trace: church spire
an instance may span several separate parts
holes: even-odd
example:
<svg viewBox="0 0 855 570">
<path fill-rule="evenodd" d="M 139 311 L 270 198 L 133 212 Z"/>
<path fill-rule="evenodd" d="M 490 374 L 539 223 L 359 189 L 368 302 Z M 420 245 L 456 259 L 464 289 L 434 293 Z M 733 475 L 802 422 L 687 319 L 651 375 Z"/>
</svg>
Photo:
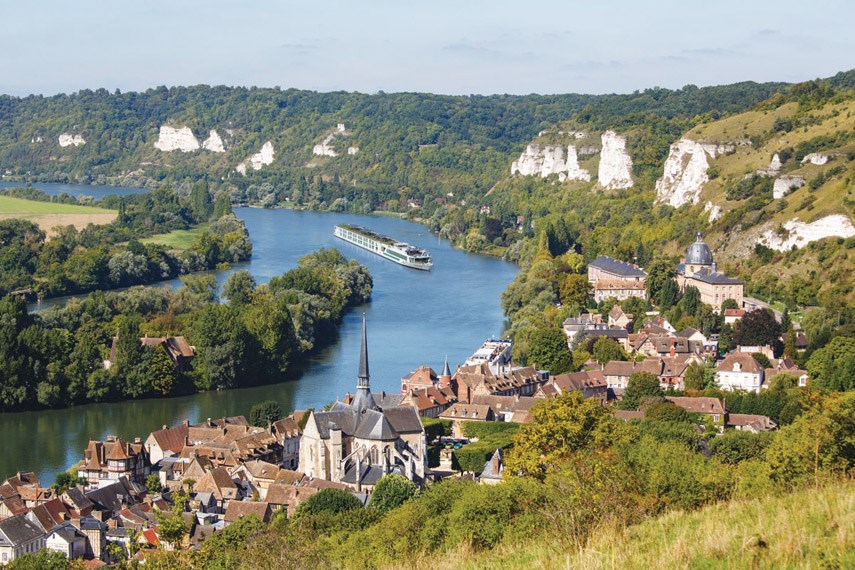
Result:
<svg viewBox="0 0 855 570">
<path fill-rule="evenodd" d="M 370 389 L 367 341 L 367 334 L 366 315 L 363 311 L 362 343 L 361 344 L 360 359 L 358 375 L 358 388 L 363 388 Z"/>
<path fill-rule="evenodd" d="M 377 410 L 378 407 L 370 391 L 368 356 L 367 343 L 367 336 L 366 315 L 363 311 L 363 323 L 362 338 L 358 376 L 357 389 L 352 405 L 357 410 L 362 411 L 369 409 Z"/>
<path fill-rule="evenodd" d="M 449 366 L 448 361 L 447 355 L 446 354 L 444 366 L 442 373 L 442 377 L 448 376 L 446 377 L 451 377 L 451 374 Z"/>
</svg>

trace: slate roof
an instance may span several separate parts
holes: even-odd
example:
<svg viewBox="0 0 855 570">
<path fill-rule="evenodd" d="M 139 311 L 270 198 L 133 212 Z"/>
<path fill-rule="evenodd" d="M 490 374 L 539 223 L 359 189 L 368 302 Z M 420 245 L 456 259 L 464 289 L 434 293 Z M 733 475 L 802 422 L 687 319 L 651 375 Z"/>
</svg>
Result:
<svg viewBox="0 0 855 570">
<path fill-rule="evenodd" d="M 346 483 L 353 485 L 359 484 L 372 486 L 376 484 L 378 480 L 384 476 L 383 467 L 376 465 L 370 465 L 366 463 L 360 463 L 359 476 L 357 476 L 357 468 L 356 464 L 350 465 L 346 470 L 341 480 Z"/>
<path fill-rule="evenodd" d="M 591 371 L 585 371 L 568 374 L 562 374 L 554 376 L 550 382 L 559 387 L 562 391 L 577 390 L 584 391 L 585 389 L 598 388 L 606 388 L 607 384 L 602 370 L 593 370 Z"/>
<path fill-rule="evenodd" d="M 729 277 L 722 273 L 710 271 L 709 269 L 703 268 L 692 275 L 691 279 L 695 279 L 705 283 L 717 285 L 743 285 L 743 282 L 737 278 Z"/>
<path fill-rule="evenodd" d="M 646 278 L 647 274 L 642 270 L 632 264 L 614 259 L 608 256 L 602 255 L 589 264 L 589 267 L 593 266 L 603 271 L 627 278 Z"/>
<path fill-rule="evenodd" d="M 132 504 L 137 501 L 126 478 L 122 477 L 119 481 L 98 489 L 93 490 L 86 493 L 86 497 L 95 504 L 99 510 L 106 510 L 114 512 L 118 512 L 127 504 Z"/>
<path fill-rule="evenodd" d="M 713 257 L 710 249 L 702 239 L 702 235 L 698 233 L 695 241 L 689 248 L 686 255 L 685 264 L 702 265 L 713 265 Z"/>
<path fill-rule="evenodd" d="M 741 414 L 728 414 L 727 427 L 738 427 L 742 428 L 749 427 L 757 431 L 771 431 L 777 429 L 777 424 L 771 420 L 768 416 L 763 415 Z"/>
<path fill-rule="evenodd" d="M 36 539 L 45 534 L 41 527 L 36 523 L 30 520 L 24 514 L 20 514 L 0 521 L 0 546 L 7 545 L 16 546 L 24 544 Z"/>
</svg>

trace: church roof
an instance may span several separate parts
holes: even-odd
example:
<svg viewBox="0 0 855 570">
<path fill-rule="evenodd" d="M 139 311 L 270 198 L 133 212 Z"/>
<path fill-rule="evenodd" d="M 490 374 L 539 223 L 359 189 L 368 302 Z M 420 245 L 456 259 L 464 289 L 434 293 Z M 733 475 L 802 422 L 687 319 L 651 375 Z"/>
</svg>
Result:
<svg viewBox="0 0 855 570">
<path fill-rule="evenodd" d="M 686 257 L 685 264 L 700 265 L 713 265 L 713 257 L 710 249 L 705 242 L 704 242 L 700 233 L 698 233 L 696 241 L 688 249 Z"/>
</svg>

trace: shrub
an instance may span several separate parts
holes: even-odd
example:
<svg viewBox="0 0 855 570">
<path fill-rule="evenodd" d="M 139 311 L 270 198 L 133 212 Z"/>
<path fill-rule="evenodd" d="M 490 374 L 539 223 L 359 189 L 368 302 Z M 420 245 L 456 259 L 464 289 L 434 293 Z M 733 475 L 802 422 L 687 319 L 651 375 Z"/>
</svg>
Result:
<svg viewBox="0 0 855 570">
<path fill-rule="evenodd" d="M 452 422 L 448 420 L 436 418 L 430 418 L 426 417 L 421 419 L 423 425 L 425 429 L 426 440 L 430 442 L 442 436 L 449 436 L 452 432 Z"/>
<path fill-rule="evenodd" d="M 324 513 L 338 514 L 347 511 L 362 508 L 362 503 L 354 496 L 349 492 L 337 489 L 326 488 L 311 497 L 299 506 L 294 517 L 301 517 L 317 515 Z"/>
<path fill-rule="evenodd" d="M 369 501 L 368 506 L 381 512 L 385 513 L 402 505 L 416 495 L 417 489 L 414 483 L 399 475 L 395 474 L 390 474 L 381 478 L 376 485 Z"/>
</svg>

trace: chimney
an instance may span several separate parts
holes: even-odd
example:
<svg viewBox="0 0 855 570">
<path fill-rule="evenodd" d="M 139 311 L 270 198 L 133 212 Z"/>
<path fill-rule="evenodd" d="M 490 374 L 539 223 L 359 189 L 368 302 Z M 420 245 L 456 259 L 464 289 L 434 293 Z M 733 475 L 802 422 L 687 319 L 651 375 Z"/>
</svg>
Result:
<svg viewBox="0 0 855 570">
<path fill-rule="evenodd" d="M 164 430 L 168 429 L 168 426 L 164 424 L 162 427 L 163 431 Z"/>
<path fill-rule="evenodd" d="M 140 444 L 142 441 L 140 437 L 135 437 L 134 439 L 134 443 L 136 444 Z"/>
<path fill-rule="evenodd" d="M 185 427 L 189 427 L 189 419 L 186 419 L 182 422 Z"/>
</svg>

